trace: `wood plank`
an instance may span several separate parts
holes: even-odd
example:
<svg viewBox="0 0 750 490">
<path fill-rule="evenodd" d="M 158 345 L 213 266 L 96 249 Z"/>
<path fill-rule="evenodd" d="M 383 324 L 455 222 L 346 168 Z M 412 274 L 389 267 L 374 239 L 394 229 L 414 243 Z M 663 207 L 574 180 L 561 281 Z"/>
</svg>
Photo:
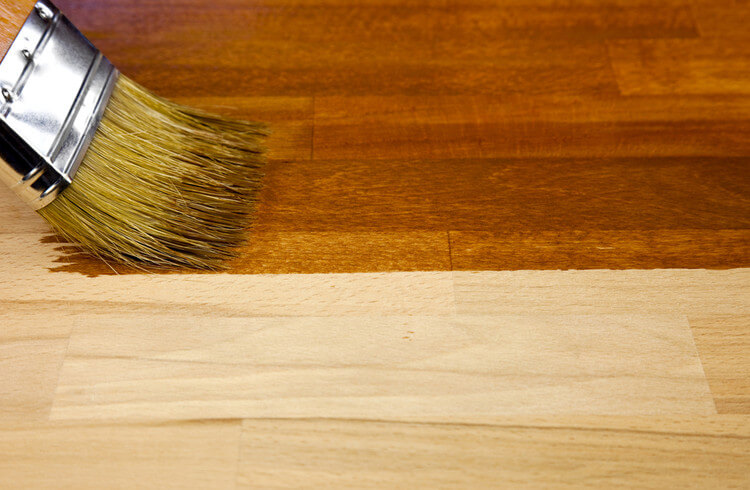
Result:
<svg viewBox="0 0 750 490">
<path fill-rule="evenodd" d="M 72 337 L 51 415 L 52 419 L 302 417 L 386 418 L 429 416 L 458 416 L 538 413 L 561 414 L 713 414 L 715 409 L 687 322 L 679 315 L 567 315 L 469 316 L 257 317 L 253 318 L 187 317 L 172 311 L 162 315 L 106 315 L 80 320 Z"/>
<path fill-rule="evenodd" d="M 238 484 L 243 488 L 294 488 L 305 487 L 366 488 L 493 488 L 513 486 L 552 488 L 582 488 L 744 487 L 750 485 L 748 446 L 747 417 L 661 419 L 611 418 L 556 418 L 509 418 L 491 423 L 467 424 L 387 423 L 379 421 L 336 420 L 332 421 L 310 420 L 294 421 L 244 420 Z"/>
<path fill-rule="evenodd" d="M 527 157 L 576 157 L 747 156 L 750 152 L 749 97 L 690 97 L 661 95 L 657 97 L 617 97 L 589 95 L 581 91 L 576 96 L 525 96 L 506 93 L 502 96 L 409 96 L 317 97 L 315 104 L 314 158 L 319 159 L 457 159 Z"/>
<path fill-rule="evenodd" d="M 737 413 L 750 414 L 750 365 L 747 359 L 750 348 L 750 315 L 728 315 L 704 317 L 697 315 L 689 318 L 696 344 L 699 351 L 709 384 L 719 413 Z"/>
<path fill-rule="evenodd" d="M 749 33 L 747 27 L 750 22 L 750 11 L 746 0 L 691 0 L 691 6 L 698 29 L 701 35 L 708 38 L 722 38 L 747 39 Z"/>
<path fill-rule="evenodd" d="M 618 0 L 608 0 L 595 2 L 586 0 L 508 0 L 501 2 L 486 0 L 463 1 L 459 0 L 449 0 L 446 4 L 446 13 L 437 27 L 436 38 L 458 40 L 480 44 L 499 38 L 530 38 L 586 40 L 628 38 L 652 38 L 697 37 L 697 32 L 689 4 L 679 0 L 670 0 L 656 3 L 639 0 L 628 1 Z"/>
<path fill-rule="evenodd" d="M 609 42 L 609 51 L 613 66 L 621 92 L 626 95 L 680 94 L 731 94 L 746 95 L 750 94 L 750 68 L 747 63 L 750 58 L 750 47 L 747 42 L 738 42 L 730 38 L 673 39 L 619 40 Z"/>
<path fill-rule="evenodd" d="M 272 232 L 256 231 L 251 234 L 250 243 L 243 248 L 240 256 L 230 264 L 232 273 L 249 274 L 329 273 L 451 270 L 447 234 L 441 231 L 375 232 L 358 232 L 352 233 L 330 232 Z"/>
<path fill-rule="evenodd" d="M 311 50 L 308 44 L 292 44 L 273 52 L 268 49 L 237 45 L 229 42 L 206 44 L 214 47 L 203 55 L 204 63 L 198 64 L 195 56 L 175 65 L 180 76 L 163 77 L 164 58 L 173 59 L 185 50 L 184 42 L 160 47 L 160 57 L 150 60 L 142 56 L 144 49 L 134 49 L 131 62 L 126 56 L 115 64 L 125 73 L 160 95 L 183 96 L 194 94 L 242 96 L 253 95 L 296 96 L 313 95 L 434 95 L 515 93 L 528 94 L 574 94 L 589 92 L 616 95 L 617 85 L 609 64 L 606 47 L 598 44 L 582 44 L 559 41 L 532 40 L 520 43 L 516 40 L 504 40 L 475 59 L 464 59 L 459 48 L 442 58 L 423 46 L 394 46 L 392 51 L 384 51 L 379 43 L 347 51 L 345 45 L 329 47 L 327 51 Z M 233 49 L 255 54 L 243 57 L 244 66 L 235 62 L 216 68 L 217 61 Z M 362 65 L 361 58 L 370 59 L 372 64 Z"/>
<path fill-rule="evenodd" d="M 498 38 L 555 38 L 583 40 L 620 38 L 693 37 L 697 35 L 689 4 L 684 0 L 663 1 L 656 5 L 643 0 L 610 0 L 599 2 L 575 0 L 507 0 L 501 3 L 484 0 L 461 1 L 441 0 L 400 1 L 366 0 L 354 3 L 337 0 L 266 0 L 249 3 L 241 1 L 225 1 L 208 5 L 202 1 L 168 0 L 157 2 L 129 1 L 126 6 L 117 1 L 60 0 L 67 13 L 87 29 L 96 34 L 106 31 L 111 39 L 115 35 L 129 37 L 135 24 L 147 27 L 145 35 L 150 39 L 184 39 L 187 34 L 208 37 L 217 31 L 236 36 L 243 26 L 252 25 L 253 38 L 323 40 L 402 39 L 462 38 L 477 41 Z M 118 13 L 116 21 L 104 14 L 112 12 Z"/>
<path fill-rule="evenodd" d="M 121 11 L 122 16 L 112 16 L 112 6 L 86 4 L 71 13 L 72 18 L 82 17 L 81 27 L 121 70 L 161 94 L 187 95 L 199 92 L 220 95 L 394 94 L 398 93 L 433 94 L 521 92 L 526 93 L 578 93 L 582 90 L 617 93 L 604 44 L 579 42 L 567 35 L 554 36 L 534 34 L 541 21 L 532 16 L 526 20 L 530 39 L 516 39 L 501 32 L 484 36 L 481 42 L 472 41 L 466 33 L 477 33 L 476 24 L 469 18 L 464 28 L 452 22 L 460 9 L 441 3 L 427 8 L 423 5 L 376 5 L 354 6 L 344 2 L 306 5 L 269 2 L 230 9 L 191 6 L 181 3 L 149 4 L 145 12 L 130 8 Z M 633 19 L 646 17 L 644 29 L 684 35 L 695 35 L 683 3 L 661 9 L 643 8 L 613 17 L 610 12 L 624 10 L 617 5 L 588 9 L 578 15 L 581 23 L 603 23 L 602 19 L 620 17 L 612 22 L 632 33 Z M 579 11 L 576 7 L 560 9 L 542 1 L 548 19 L 564 19 L 563 33 L 573 32 L 563 13 Z M 490 13 L 502 19 L 525 18 L 519 12 L 534 12 L 519 5 L 509 11 L 493 8 Z M 172 77 L 162 76 L 165 63 L 172 69 Z M 443 28 L 451 24 L 459 30 L 452 35 Z M 676 32 L 665 25 L 677 23 Z M 592 27 L 599 33 L 608 26 Z"/>
<path fill-rule="evenodd" d="M 130 305 L 171 305 L 195 311 L 210 311 L 223 316 L 327 315 L 408 314 L 442 315 L 453 313 L 453 283 L 465 314 L 522 314 L 530 311 L 543 312 L 598 313 L 591 301 L 600 287 L 613 288 L 632 298 L 625 303 L 614 297 L 604 297 L 601 306 L 613 313 L 636 311 L 697 311 L 710 314 L 741 314 L 749 308 L 743 296 L 749 285 L 747 269 L 720 271 L 689 270 L 621 271 L 590 271 L 426 272 L 346 274 L 271 275 L 197 274 L 150 274 L 88 277 L 83 275 L 53 272 L 61 255 L 54 243 L 41 243 L 39 237 L 31 233 L 17 236 L 0 235 L 0 273 L 15 275 L 13 284 L 0 283 L 0 301 L 41 302 L 40 295 L 46 288 L 55 288 L 48 301 L 84 302 L 92 307 L 111 305 L 126 308 Z M 299 294 L 304 288 L 319 288 L 327 294 L 320 296 Z M 543 285 L 547 277 L 556 277 L 548 289 L 534 290 L 533 284 Z M 582 311 L 571 305 L 586 306 Z"/>
<path fill-rule="evenodd" d="M 565 271 L 453 272 L 457 312 L 461 314 L 480 315 L 522 315 L 532 311 L 539 314 L 595 314 L 605 311 L 609 314 L 664 314 L 710 316 L 743 315 L 750 312 L 750 304 L 747 300 L 750 289 L 750 269 L 736 269 L 721 271 L 668 269 L 647 271 L 631 270 L 617 271 L 599 270 Z"/>
<path fill-rule="evenodd" d="M 45 420 L 49 414 L 58 381 L 59 371 L 65 355 L 72 326 L 72 317 L 63 310 L 47 311 L 37 306 L 17 306 L 11 309 L 4 303 L 0 332 L 0 415 L 0 426 L 29 423 Z"/>
<path fill-rule="evenodd" d="M 249 234 L 249 240 L 240 251 L 240 255 L 228 263 L 230 274 L 293 274 L 407 271 L 451 270 L 448 236 L 444 231 L 347 232 L 279 232 L 256 229 Z M 57 248 L 61 255 L 50 270 L 57 272 L 70 272 L 91 275 L 144 274 L 143 270 L 112 264 L 107 264 L 78 250 L 70 245 L 62 244 Z M 153 270 L 148 272 L 163 274 L 189 273 L 190 271 Z M 44 239 L 54 244 L 54 238 Z"/>
<path fill-rule="evenodd" d="M 204 488 L 232 488 L 235 482 L 240 421 L 189 421 L 144 425 L 43 425 L 28 427 L 0 429 L 0 485 L 6 489 L 50 488 L 65 489 L 98 488 L 144 488 L 155 489 Z"/>
<path fill-rule="evenodd" d="M 750 228 L 750 167 L 744 158 L 704 158 L 645 158 L 559 159 L 555 158 L 415 160 L 335 160 L 295 161 L 270 165 L 256 225 L 259 230 L 290 231 L 319 231 L 452 230 L 506 232 L 565 230 L 639 230 L 727 229 Z"/>
<path fill-rule="evenodd" d="M 451 264 L 454 270 L 618 269 L 630 269 L 636 267 L 643 269 L 683 268 L 714 269 L 750 266 L 750 230 L 631 230 L 581 231 L 511 231 L 501 232 L 479 231 L 450 231 Z"/>
<path fill-rule="evenodd" d="M 613 288 L 633 297 L 628 303 L 607 296 L 601 305 L 613 313 L 627 313 L 630 306 L 633 311 L 687 311 L 691 308 L 712 314 L 741 314 L 749 308 L 743 295 L 749 284 L 747 269 L 720 271 L 691 270 L 619 271 L 591 271 L 425 272 L 346 274 L 266 275 L 210 274 L 151 274 L 87 277 L 83 275 L 53 272 L 60 255 L 55 244 L 42 242 L 34 235 L 0 236 L 0 274 L 14 274 L 14 283 L 0 283 L 0 301 L 41 302 L 40 295 L 47 288 L 54 288 L 49 301 L 70 302 L 84 301 L 91 306 L 170 305 L 195 311 L 210 311 L 223 316 L 329 315 L 408 314 L 441 315 L 454 312 L 453 283 L 466 314 L 522 314 L 529 311 L 544 312 L 598 313 L 590 299 L 600 287 Z M 529 285 L 544 284 L 548 277 L 556 277 L 546 290 L 535 290 Z M 306 288 L 320 288 L 326 295 L 300 295 Z M 571 305 L 586 306 L 583 310 L 571 309 Z"/>
<path fill-rule="evenodd" d="M 25 203 L 20 200 L 13 191 L 3 184 L 0 188 L 0 234 L 20 234 L 29 233 L 37 235 L 50 233 L 50 228 L 43 218 L 35 212 Z"/>
</svg>

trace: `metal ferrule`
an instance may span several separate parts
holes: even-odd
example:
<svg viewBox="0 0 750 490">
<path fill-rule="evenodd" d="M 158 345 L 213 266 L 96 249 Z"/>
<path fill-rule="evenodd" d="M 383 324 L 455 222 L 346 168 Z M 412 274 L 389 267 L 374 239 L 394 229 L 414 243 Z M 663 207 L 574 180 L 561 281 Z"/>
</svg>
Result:
<svg viewBox="0 0 750 490">
<path fill-rule="evenodd" d="M 0 64 L 0 179 L 35 209 L 40 209 L 50 203 L 71 182 L 93 138 L 118 76 L 117 70 L 72 24 L 50 1 L 38 1 Z"/>
</svg>

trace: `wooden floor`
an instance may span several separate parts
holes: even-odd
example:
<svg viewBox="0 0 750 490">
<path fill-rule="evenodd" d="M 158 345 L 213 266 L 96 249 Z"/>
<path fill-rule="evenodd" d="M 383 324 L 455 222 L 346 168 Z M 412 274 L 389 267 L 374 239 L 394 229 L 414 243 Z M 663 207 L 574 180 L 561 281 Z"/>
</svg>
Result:
<svg viewBox="0 0 750 490">
<path fill-rule="evenodd" d="M 100 264 L 54 238 L 45 223 L 4 188 L 0 196 L 0 488 L 205 488 L 750 487 L 750 30 L 750 5 L 744 0 L 360 0 L 57 0 L 58 4 L 122 71 L 161 95 L 199 107 L 272 124 L 266 183 L 249 243 L 226 274 L 146 273 Z"/>
</svg>

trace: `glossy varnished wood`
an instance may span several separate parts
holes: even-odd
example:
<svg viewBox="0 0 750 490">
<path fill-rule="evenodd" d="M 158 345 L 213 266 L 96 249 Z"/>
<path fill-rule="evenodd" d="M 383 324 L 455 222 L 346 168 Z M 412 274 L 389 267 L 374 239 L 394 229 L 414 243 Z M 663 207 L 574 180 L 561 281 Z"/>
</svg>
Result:
<svg viewBox="0 0 750 490">
<path fill-rule="evenodd" d="M 444 0 L 343 2 L 266 0 L 257 2 L 178 0 L 164 2 L 62 1 L 69 15 L 123 71 L 159 93 L 185 103 L 239 117 L 270 121 L 275 133 L 269 142 L 271 160 L 253 237 L 233 267 L 234 272 L 347 272 L 397 270 L 709 267 L 722 268 L 748 266 L 750 100 L 747 96 L 747 43 L 735 41 L 744 31 L 728 12 L 739 9 L 731 2 L 608 2 L 530 0 L 453 2 Z M 98 271 L 101 265 L 73 254 L 63 270 Z"/>
<path fill-rule="evenodd" d="M 93 260 L 54 238 L 45 223 L 2 188 L 0 195 L 0 488 L 88 488 L 511 487 L 747 487 L 750 414 L 750 94 L 746 0 L 467 0 L 57 0 L 70 18 L 127 74 L 162 96 L 229 116 L 266 121 L 272 126 L 265 184 L 248 242 L 225 274 L 129 271 Z M 5 9 L 17 20 L 27 0 Z"/>
</svg>

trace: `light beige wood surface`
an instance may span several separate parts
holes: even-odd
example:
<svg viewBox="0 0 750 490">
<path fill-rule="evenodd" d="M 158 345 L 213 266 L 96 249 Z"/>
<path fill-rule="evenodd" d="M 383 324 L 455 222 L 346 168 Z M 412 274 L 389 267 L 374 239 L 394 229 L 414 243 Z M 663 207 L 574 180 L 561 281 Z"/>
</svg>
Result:
<svg viewBox="0 0 750 490">
<path fill-rule="evenodd" d="M 542 488 L 613 487 L 745 488 L 750 481 L 746 469 L 750 461 L 747 449 L 750 438 L 746 416 L 680 417 L 484 417 L 481 422 L 463 419 L 387 422 L 375 420 L 261 419 L 112 424 L 48 424 L 0 429 L 0 486 L 10 489 L 45 488 L 284 488 L 464 488 L 521 486 Z"/>
<path fill-rule="evenodd" d="M 330 417 L 394 419 L 423 416 L 527 414 L 715 414 L 713 401 L 685 317 L 677 315 L 619 315 L 409 316 L 246 317 L 236 318 L 182 316 L 171 310 L 163 314 L 133 315 L 100 315 L 81 320 L 71 338 L 51 413 L 51 419 L 152 418 Z"/>
<path fill-rule="evenodd" d="M 74 426 L 39 424 L 29 427 L 0 428 L 0 487 L 10 489 L 44 488 L 49 489 L 114 488 L 118 489 L 139 488 L 166 489 L 201 488 L 233 488 L 237 469 L 240 422 L 236 420 L 211 421 L 191 421 L 144 425 L 117 425 L 105 424 L 92 426 L 83 424 Z"/>
<path fill-rule="evenodd" d="M 238 488 L 478 488 L 530 487 L 535 488 L 687 488 L 746 487 L 750 481 L 747 471 L 749 434 L 746 419 L 729 417 L 713 419 L 579 418 L 538 418 L 520 417 L 481 423 L 386 423 L 378 421 L 290 421 L 248 420 L 244 421 L 238 484 Z"/>
<path fill-rule="evenodd" d="M 750 314 L 729 314 L 701 316 L 695 315 L 690 317 L 690 323 L 706 375 L 712 391 L 718 413 L 750 413 L 750 363 L 748 359 L 750 355 Z"/>
<path fill-rule="evenodd" d="M 72 327 L 72 317 L 64 314 L 50 317 L 48 311 L 39 311 L 38 306 L 28 309 L 20 305 L 14 307 L 1 300 L 0 326 L 0 425 L 13 422 L 42 421 L 47 419 L 58 381 L 59 372 L 67 347 Z"/>
</svg>

